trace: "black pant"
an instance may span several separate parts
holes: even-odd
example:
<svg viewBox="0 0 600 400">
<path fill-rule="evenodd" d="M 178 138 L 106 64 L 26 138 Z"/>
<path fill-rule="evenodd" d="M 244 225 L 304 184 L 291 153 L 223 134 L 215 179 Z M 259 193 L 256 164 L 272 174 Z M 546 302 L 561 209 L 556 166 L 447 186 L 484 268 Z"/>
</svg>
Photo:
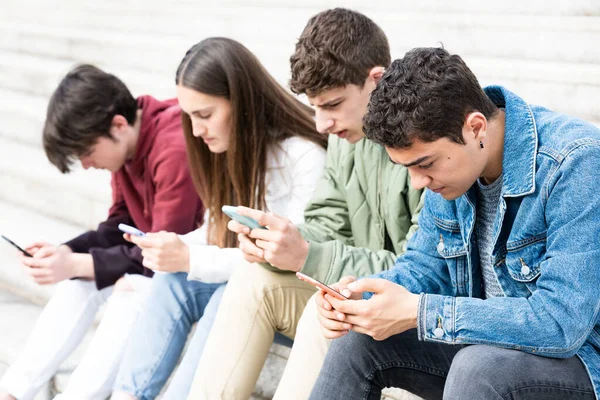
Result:
<svg viewBox="0 0 600 400">
<path fill-rule="evenodd" d="M 311 399 L 380 399 L 382 389 L 386 387 L 399 387 L 426 399 L 467 400 L 513 399 L 526 400 L 534 399 L 555 400 L 575 399 L 582 400 L 594 400 L 595 396 L 591 382 L 584 366 L 578 358 L 560 359 L 537 356 L 515 350 L 511 350 L 485 345 L 460 346 L 418 341 L 415 329 L 377 342 L 369 336 L 353 332 L 332 342 L 319 377 L 311 395 Z"/>
</svg>

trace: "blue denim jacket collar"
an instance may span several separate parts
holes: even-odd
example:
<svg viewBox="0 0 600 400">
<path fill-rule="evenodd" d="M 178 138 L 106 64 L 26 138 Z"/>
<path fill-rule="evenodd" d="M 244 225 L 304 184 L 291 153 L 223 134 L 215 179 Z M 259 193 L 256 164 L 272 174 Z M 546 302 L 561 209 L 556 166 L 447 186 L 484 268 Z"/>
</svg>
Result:
<svg viewBox="0 0 600 400">
<path fill-rule="evenodd" d="M 503 187 L 502 191 L 504 197 L 517 197 L 533 193 L 535 189 L 536 154 L 538 145 L 538 139 L 534 115 L 529 105 L 522 99 L 511 92 L 500 86 L 490 86 L 485 88 L 486 94 L 497 106 L 506 110 L 506 114 L 512 117 L 506 120 L 505 131 L 505 141 L 503 163 Z"/>
</svg>

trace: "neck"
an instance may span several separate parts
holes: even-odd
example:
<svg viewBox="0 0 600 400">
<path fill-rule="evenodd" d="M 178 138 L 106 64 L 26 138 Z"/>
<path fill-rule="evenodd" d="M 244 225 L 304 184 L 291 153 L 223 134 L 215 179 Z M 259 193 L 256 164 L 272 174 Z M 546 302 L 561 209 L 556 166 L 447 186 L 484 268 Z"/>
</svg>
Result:
<svg viewBox="0 0 600 400">
<path fill-rule="evenodd" d="M 487 184 L 493 183 L 502 173 L 502 167 L 504 144 L 505 116 L 504 110 L 500 109 L 496 115 L 488 121 L 487 137 L 488 139 L 486 144 L 489 148 L 489 152 L 490 156 L 487 164 L 482 173 L 480 178 Z"/>
<path fill-rule="evenodd" d="M 138 109 L 136 113 L 136 119 L 133 126 L 132 125 L 131 134 L 128 143 L 127 159 L 130 160 L 134 158 L 137 148 L 138 141 L 141 128 L 142 115 L 143 111 L 142 109 Z"/>
</svg>

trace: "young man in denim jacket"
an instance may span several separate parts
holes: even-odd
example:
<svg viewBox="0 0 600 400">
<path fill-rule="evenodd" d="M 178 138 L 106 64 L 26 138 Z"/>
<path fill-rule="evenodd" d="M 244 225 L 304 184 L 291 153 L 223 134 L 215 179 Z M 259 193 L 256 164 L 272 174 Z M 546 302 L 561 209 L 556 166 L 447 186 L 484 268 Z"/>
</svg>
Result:
<svg viewBox="0 0 600 400">
<path fill-rule="evenodd" d="M 596 184 L 600 181 L 600 130 L 583 121 L 529 104 L 501 86 L 482 88 L 461 58 L 437 47 L 412 50 L 388 69 L 371 97 L 365 123 L 367 138 L 384 145 L 392 161 L 408 168 L 415 188 L 428 188 L 417 232 L 393 269 L 340 287 L 353 300 L 339 301 L 326 295 L 317 298 L 322 326 L 328 333 L 340 336 L 331 346 L 311 398 L 317 399 L 380 398 L 381 389 L 388 386 L 402 387 L 425 398 L 464 399 L 595 399 L 600 393 L 600 250 L 596 243 L 600 227 L 600 198 Z"/>
</svg>

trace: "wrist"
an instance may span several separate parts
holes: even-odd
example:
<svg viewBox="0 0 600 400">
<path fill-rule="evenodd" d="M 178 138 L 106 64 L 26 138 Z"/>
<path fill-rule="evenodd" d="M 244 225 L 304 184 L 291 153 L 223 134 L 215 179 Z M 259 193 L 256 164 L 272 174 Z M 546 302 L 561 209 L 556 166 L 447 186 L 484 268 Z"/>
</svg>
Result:
<svg viewBox="0 0 600 400">
<path fill-rule="evenodd" d="M 65 254 L 73 254 L 73 252 L 71 248 L 68 245 L 64 244 L 60 244 L 62 245 L 58 246 L 58 251 L 59 251 Z"/>
<path fill-rule="evenodd" d="M 190 248 L 188 245 L 184 245 L 184 248 L 182 253 L 183 255 L 182 272 L 186 272 L 189 273 L 190 271 L 191 259 Z"/>
<path fill-rule="evenodd" d="M 301 255 L 298 260 L 298 262 L 294 268 L 294 272 L 298 272 L 301 271 L 306 261 L 308 255 L 309 249 L 309 242 L 303 239 L 302 242 L 301 251 Z"/>
</svg>

